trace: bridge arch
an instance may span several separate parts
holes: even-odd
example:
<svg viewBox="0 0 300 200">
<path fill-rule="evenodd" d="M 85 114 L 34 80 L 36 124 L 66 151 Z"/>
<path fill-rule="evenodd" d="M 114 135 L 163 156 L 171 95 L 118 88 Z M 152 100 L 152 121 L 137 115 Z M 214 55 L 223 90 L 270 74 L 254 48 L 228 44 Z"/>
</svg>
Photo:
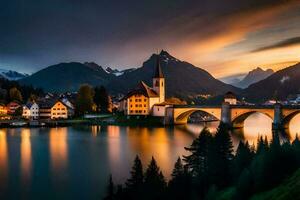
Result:
<svg viewBox="0 0 300 200">
<path fill-rule="evenodd" d="M 300 113 L 300 110 L 296 110 L 296 111 L 290 113 L 286 116 L 284 117 L 282 122 L 283 128 L 288 129 L 289 127 L 290 122 L 296 115 Z"/>
<path fill-rule="evenodd" d="M 252 110 L 248 110 L 250 111 L 239 112 L 241 113 L 236 112 L 233 114 L 231 122 L 232 122 L 232 127 L 237 128 L 242 128 L 244 127 L 244 123 L 247 118 L 251 115 L 255 113 L 259 113 L 264 115 L 268 117 L 273 121 L 274 120 L 273 115 L 274 114 L 268 111 Z"/>
<path fill-rule="evenodd" d="M 190 108 L 192 109 L 183 109 L 176 113 L 174 117 L 174 123 L 177 124 L 186 124 L 188 120 L 188 119 L 193 113 L 198 112 L 198 111 L 203 112 L 214 117 L 219 120 L 220 120 L 221 116 L 221 110 L 220 108 L 216 109 L 194 108 Z"/>
</svg>

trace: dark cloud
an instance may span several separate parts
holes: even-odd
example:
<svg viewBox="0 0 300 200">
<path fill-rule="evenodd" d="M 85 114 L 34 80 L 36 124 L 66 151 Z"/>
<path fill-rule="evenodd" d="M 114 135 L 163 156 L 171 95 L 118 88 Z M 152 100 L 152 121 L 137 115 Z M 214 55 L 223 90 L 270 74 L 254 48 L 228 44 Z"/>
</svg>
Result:
<svg viewBox="0 0 300 200">
<path fill-rule="evenodd" d="M 124 67 L 137 66 L 152 52 L 158 49 L 166 49 L 176 51 L 174 46 L 183 44 L 200 39 L 205 40 L 215 36 L 219 38 L 221 33 L 227 33 L 233 30 L 238 32 L 241 27 L 245 33 L 254 24 L 246 19 L 255 13 L 273 8 L 279 9 L 283 6 L 291 4 L 299 0 L 231 0 L 226 2 L 218 0 L 154 0 L 150 1 L 132 0 L 124 1 L 110 0 L 45 0 L 41 1 L 31 0 L 10 0 L 8 1 L 0 1 L 0 66 L 8 66 L 21 71 L 32 72 L 48 65 L 64 61 L 95 61 L 99 64 Z M 241 20 L 247 20 L 247 27 L 243 27 Z M 182 49 L 187 48 L 183 45 Z"/>
<path fill-rule="evenodd" d="M 292 37 L 294 38 L 290 38 L 274 44 L 255 49 L 256 50 L 251 51 L 252 53 L 264 51 L 269 50 L 280 48 L 293 46 L 294 45 L 299 45 L 300 43 L 300 37 Z"/>
</svg>

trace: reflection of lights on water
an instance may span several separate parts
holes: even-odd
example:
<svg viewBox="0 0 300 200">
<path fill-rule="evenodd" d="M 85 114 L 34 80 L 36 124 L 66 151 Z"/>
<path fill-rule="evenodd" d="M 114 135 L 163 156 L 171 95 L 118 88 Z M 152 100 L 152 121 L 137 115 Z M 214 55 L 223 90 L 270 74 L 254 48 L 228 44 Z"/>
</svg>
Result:
<svg viewBox="0 0 300 200">
<path fill-rule="evenodd" d="M 300 114 L 298 114 L 290 121 L 289 126 L 289 130 L 290 140 L 294 140 L 296 137 L 297 134 L 299 138 L 300 137 L 299 132 L 300 134 Z"/>
<path fill-rule="evenodd" d="M 32 162 L 31 151 L 31 143 L 30 138 L 31 134 L 30 129 L 22 128 L 21 131 L 21 149 L 20 147 L 21 153 L 21 172 L 22 182 L 26 183 L 29 181 L 31 174 L 31 166 Z"/>
<path fill-rule="evenodd" d="M 49 136 L 50 160 L 52 169 L 55 173 L 56 170 L 60 170 L 66 167 L 68 150 L 67 141 L 67 128 L 65 127 L 63 128 L 54 128 L 50 129 Z"/>
<path fill-rule="evenodd" d="M 7 177 L 8 171 L 8 158 L 7 141 L 7 136 L 5 130 L 0 130 L 0 178 L 2 179 L 6 177 Z"/>
<path fill-rule="evenodd" d="M 93 126 L 91 126 L 91 130 L 93 138 L 94 137 L 96 137 L 101 130 L 101 126 L 95 125 Z"/>
</svg>

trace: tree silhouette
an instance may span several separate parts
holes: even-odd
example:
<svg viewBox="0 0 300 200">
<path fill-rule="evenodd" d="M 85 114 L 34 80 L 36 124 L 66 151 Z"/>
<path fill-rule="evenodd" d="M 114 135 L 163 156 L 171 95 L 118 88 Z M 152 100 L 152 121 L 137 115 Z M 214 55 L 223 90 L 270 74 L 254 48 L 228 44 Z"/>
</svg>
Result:
<svg viewBox="0 0 300 200">
<path fill-rule="evenodd" d="M 143 197 L 146 199 L 156 199 L 162 197 L 164 190 L 165 192 L 166 187 L 166 183 L 165 179 L 154 158 L 152 156 L 152 158 L 145 173 L 145 183 L 144 181 L 145 194 L 148 194 Z"/>
<path fill-rule="evenodd" d="M 125 184 L 126 188 L 127 196 L 129 196 L 131 200 L 132 199 L 140 199 L 141 197 L 144 177 L 143 172 L 142 162 L 137 155 L 134 161 L 134 164 L 130 173 L 131 175 L 132 176 L 128 179 L 127 180 Z"/>
<path fill-rule="evenodd" d="M 212 145 L 212 136 L 210 132 L 209 132 L 207 128 L 204 128 L 200 133 L 199 137 L 193 141 L 192 145 L 189 147 L 184 149 L 192 153 L 188 156 L 184 156 L 184 160 L 193 177 L 198 177 L 206 173 L 208 169 L 208 158 L 210 146 Z"/>
<path fill-rule="evenodd" d="M 244 169 L 249 166 L 253 158 L 253 152 L 252 152 L 248 143 L 248 142 L 245 143 L 241 141 L 240 142 L 237 149 L 236 154 L 234 158 L 234 170 L 233 175 L 234 173 L 234 179 L 237 180 Z"/>
<path fill-rule="evenodd" d="M 209 175 L 211 183 L 214 183 L 219 188 L 225 187 L 231 183 L 231 169 L 233 157 L 233 147 L 231 139 L 229 132 L 229 130 L 226 124 L 220 123 L 220 124 L 217 130 L 209 157 L 209 162 L 208 160 L 209 165 L 208 169 L 209 171 Z"/>
</svg>

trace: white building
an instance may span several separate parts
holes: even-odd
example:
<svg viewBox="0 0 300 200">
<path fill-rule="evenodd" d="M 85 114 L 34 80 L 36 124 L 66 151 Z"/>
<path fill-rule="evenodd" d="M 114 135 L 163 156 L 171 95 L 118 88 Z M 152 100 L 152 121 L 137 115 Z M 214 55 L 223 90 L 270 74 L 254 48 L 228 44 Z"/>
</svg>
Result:
<svg viewBox="0 0 300 200">
<path fill-rule="evenodd" d="M 237 103 L 237 99 L 236 95 L 232 92 L 228 92 L 225 94 L 224 101 L 224 102 L 229 103 L 231 105 L 236 105 Z"/>
<path fill-rule="evenodd" d="M 153 115 L 153 109 L 156 104 L 164 103 L 165 99 L 165 79 L 160 66 L 159 55 L 158 56 L 156 66 L 155 73 L 153 78 L 152 87 L 148 86 L 147 84 L 142 81 L 140 83 L 136 88 L 130 91 L 129 91 L 127 95 L 121 99 L 119 106 L 119 111 L 123 111 L 125 115 Z"/>
<path fill-rule="evenodd" d="M 23 106 L 23 111 L 22 115 L 24 118 L 31 119 L 38 119 L 39 117 L 39 107 L 37 103 L 29 103 Z"/>
</svg>

